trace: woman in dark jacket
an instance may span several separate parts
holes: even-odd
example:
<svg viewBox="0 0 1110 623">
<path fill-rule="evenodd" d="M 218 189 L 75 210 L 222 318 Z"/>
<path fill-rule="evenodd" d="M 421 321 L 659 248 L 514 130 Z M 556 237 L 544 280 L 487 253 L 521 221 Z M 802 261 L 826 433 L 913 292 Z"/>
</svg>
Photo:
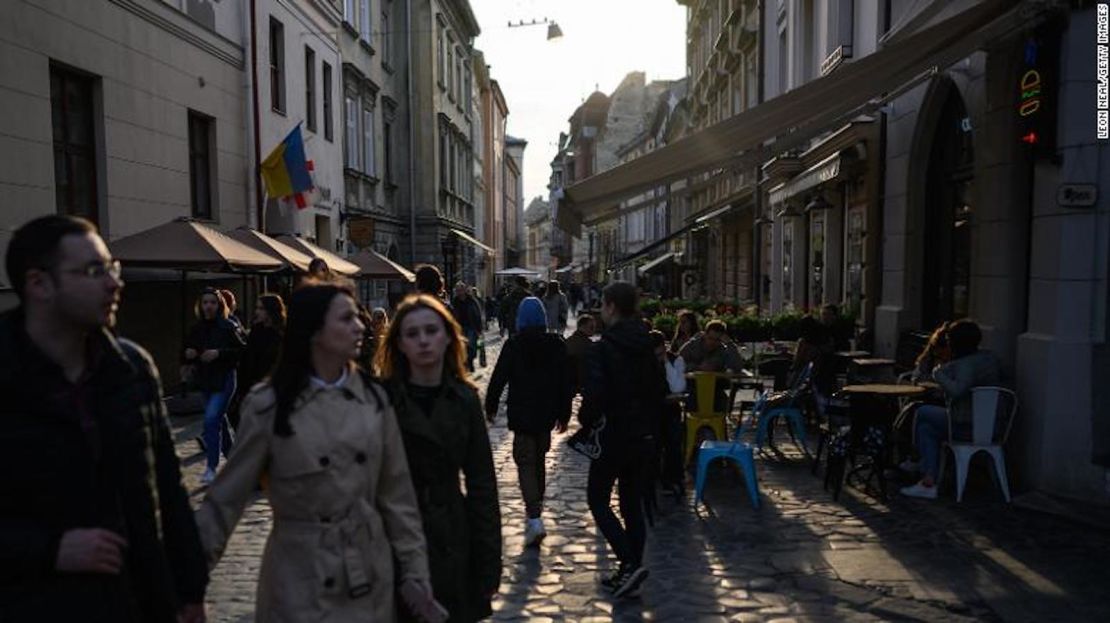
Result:
<svg viewBox="0 0 1110 623">
<path fill-rule="evenodd" d="M 217 290 L 213 288 L 205 288 L 195 306 L 198 323 L 192 327 L 185 341 L 184 360 L 191 367 L 194 386 L 201 391 L 205 407 L 203 440 L 207 457 L 207 468 L 201 482 L 208 484 L 214 479 L 222 445 L 225 456 L 231 449 L 231 438 L 225 416 L 230 400 L 236 390 L 236 365 L 244 343 L 233 325 L 227 320 L 228 308 Z"/>
<path fill-rule="evenodd" d="M 501 530 L 496 481 L 490 445 L 478 395 L 465 370 L 465 347 L 460 327 L 440 300 L 427 294 L 407 297 L 398 307 L 375 361 L 378 372 L 387 381 L 398 420 L 423 521 L 435 600 L 445 606 L 453 623 L 474 621 L 492 615 L 491 598 L 497 592 L 501 574 Z M 465 494 L 460 485 L 460 473 L 465 479 Z"/>
<path fill-rule="evenodd" d="M 560 334 L 547 333 L 548 322 L 544 302 L 535 297 L 528 297 L 521 302 L 517 315 L 517 333 L 508 339 L 497 362 L 487 392 L 485 406 L 487 418 L 492 422 L 496 415 L 502 392 L 507 384 L 511 387 L 508 399 L 508 425 L 513 434 L 513 457 L 518 469 L 519 482 L 526 509 L 525 546 L 538 545 L 546 534 L 541 515 L 545 488 L 545 456 L 550 447 L 552 428 L 560 433 L 565 432 L 570 416 L 572 395 L 576 386 L 576 370 L 568 359 L 566 344 Z"/>
<path fill-rule="evenodd" d="M 284 303 L 278 294 L 263 294 L 257 300 L 254 311 L 252 327 L 238 365 L 237 382 L 238 388 L 232 405 L 227 412 L 232 429 L 237 431 L 239 422 L 239 407 L 242 400 L 250 391 L 252 387 L 269 376 L 278 359 L 286 321 L 286 311 Z"/>
</svg>

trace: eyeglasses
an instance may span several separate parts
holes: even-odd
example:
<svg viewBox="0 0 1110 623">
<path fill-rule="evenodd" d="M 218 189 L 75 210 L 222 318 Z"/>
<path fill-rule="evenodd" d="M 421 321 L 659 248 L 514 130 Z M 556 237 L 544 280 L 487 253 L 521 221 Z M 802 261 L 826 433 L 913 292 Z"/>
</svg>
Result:
<svg viewBox="0 0 1110 623">
<path fill-rule="evenodd" d="M 121 275 L 122 269 L 120 261 L 116 260 L 109 260 L 104 262 L 91 262 L 83 267 L 79 268 L 66 269 L 59 272 L 86 277 L 92 279 L 102 279 L 106 276 L 111 276 L 114 280 L 119 280 Z"/>
</svg>

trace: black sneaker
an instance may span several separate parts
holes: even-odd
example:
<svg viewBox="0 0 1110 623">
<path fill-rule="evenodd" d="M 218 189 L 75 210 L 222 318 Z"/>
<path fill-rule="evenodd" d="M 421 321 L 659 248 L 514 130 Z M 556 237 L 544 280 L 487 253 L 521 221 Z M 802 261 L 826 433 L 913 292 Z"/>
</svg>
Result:
<svg viewBox="0 0 1110 623">
<path fill-rule="evenodd" d="M 621 569 L 604 578 L 600 581 L 600 585 L 611 592 L 615 590 L 619 584 L 618 580 L 621 576 L 623 569 L 623 564 Z"/>
<path fill-rule="evenodd" d="M 622 568 L 616 579 L 617 584 L 613 592 L 615 597 L 621 597 L 634 592 L 639 587 L 649 574 L 648 570 L 640 566 L 628 566 Z"/>
</svg>

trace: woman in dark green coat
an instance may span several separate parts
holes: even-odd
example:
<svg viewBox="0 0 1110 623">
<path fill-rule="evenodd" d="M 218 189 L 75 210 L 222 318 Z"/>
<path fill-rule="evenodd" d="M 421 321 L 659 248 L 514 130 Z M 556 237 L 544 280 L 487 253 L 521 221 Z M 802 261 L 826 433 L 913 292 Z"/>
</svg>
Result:
<svg viewBox="0 0 1110 623">
<path fill-rule="evenodd" d="M 495 475 L 489 439 L 477 391 L 467 377 L 465 341 L 454 317 L 439 300 L 427 295 L 410 296 L 401 303 L 377 356 L 377 369 L 389 384 L 424 525 L 432 584 L 436 600 L 447 608 L 452 623 L 475 621 L 492 614 L 490 599 L 497 592 L 501 574 L 501 526 Z M 460 486 L 460 473 L 465 479 L 465 494 Z"/>
</svg>

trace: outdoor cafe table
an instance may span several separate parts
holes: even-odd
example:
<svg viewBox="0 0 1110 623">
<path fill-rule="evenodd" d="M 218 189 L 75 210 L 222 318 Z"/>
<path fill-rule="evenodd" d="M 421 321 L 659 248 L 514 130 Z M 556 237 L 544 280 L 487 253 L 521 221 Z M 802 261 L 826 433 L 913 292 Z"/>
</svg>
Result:
<svg viewBox="0 0 1110 623">
<path fill-rule="evenodd" d="M 868 489 L 872 480 L 878 478 L 880 498 L 886 500 L 886 486 L 883 471 L 887 463 L 887 456 L 890 446 L 889 442 L 893 420 L 897 413 L 896 399 L 917 397 L 929 390 L 923 386 L 904 384 L 870 383 L 843 386 L 840 391 L 852 398 L 849 413 L 851 420 L 849 438 L 853 455 L 864 445 L 865 436 L 874 429 L 882 436 L 883 446 L 877 452 L 869 454 L 871 462 L 859 462 L 843 480 L 849 481 L 866 469 L 871 469 L 861 481 Z M 840 479 L 835 479 L 834 497 L 838 497 L 840 489 Z"/>
</svg>

